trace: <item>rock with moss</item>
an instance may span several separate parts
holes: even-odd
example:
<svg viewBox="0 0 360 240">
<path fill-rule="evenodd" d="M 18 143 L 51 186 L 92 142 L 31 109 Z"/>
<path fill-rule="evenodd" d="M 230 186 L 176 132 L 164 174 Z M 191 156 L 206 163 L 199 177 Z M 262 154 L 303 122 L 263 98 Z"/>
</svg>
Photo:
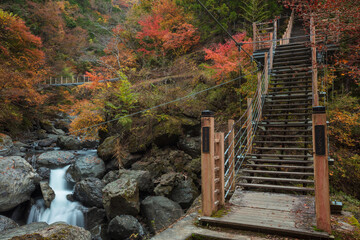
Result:
<svg viewBox="0 0 360 240">
<path fill-rule="evenodd" d="M 53 167 L 59 167 L 68 165 L 74 162 L 75 160 L 75 156 L 73 153 L 66 151 L 50 151 L 48 152 L 43 153 L 37 158 L 37 162 L 40 166 Z"/>
<path fill-rule="evenodd" d="M 130 215 L 135 216 L 139 213 L 140 209 L 139 196 L 139 191 L 138 184 L 135 179 L 121 178 L 117 180 L 106 185 L 103 189 L 103 205 L 105 209 L 108 219 L 111 219 L 118 215 Z"/>
<path fill-rule="evenodd" d="M 136 181 L 138 185 L 140 193 L 141 192 L 146 193 L 150 193 L 152 192 L 154 187 L 153 184 L 150 173 L 149 171 L 135 170 L 131 170 L 119 169 L 119 178 L 130 179 L 132 179 Z"/>
<path fill-rule="evenodd" d="M 177 186 L 180 181 L 181 177 L 181 174 L 173 172 L 169 172 L 171 173 L 167 173 L 161 176 L 160 181 L 154 190 L 155 194 L 159 196 L 164 196 L 168 197 L 172 191 L 175 186 Z"/>
<path fill-rule="evenodd" d="M 141 202 L 141 211 L 144 216 L 147 220 L 147 223 L 151 231 L 154 233 L 157 231 L 167 227 L 182 216 L 183 212 L 179 204 L 165 197 L 161 196 L 150 196 L 146 198 Z"/>
<path fill-rule="evenodd" d="M 88 155 L 82 156 L 77 159 L 68 169 L 66 173 L 66 179 L 71 182 L 77 182 L 82 180 L 83 179 L 91 177 L 99 178 L 99 179 L 103 177 L 105 173 L 105 164 L 102 159 L 101 159 L 96 155 L 90 154 Z"/>
<path fill-rule="evenodd" d="M 51 203 L 54 199 L 55 197 L 55 193 L 47 181 L 41 181 L 40 184 L 40 186 L 44 201 L 47 208 L 50 208 Z"/>
<path fill-rule="evenodd" d="M 18 224 L 13 220 L 7 217 L 0 215 L 0 232 L 1 232 L 5 230 L 14 228 L 18 227 Z"/>
<path fill-rule="evenodd" d="M 10 155 L 14 146 L 12 139 L 10 136 L 0 133 L 0 156 L 6 156 Z"/>
<path fill-rule="evenodd" d="M 82 149 L 82 145 L 80 141 L 79 140 L 74 138 L 75 137 L 67 136 L 59 136 L 57 140 L 57 144 L 61 149 L 66 150 L 78 150 Z"/>
<path fill-rule="evenodd" d="M 117 180 L 118 178 L 119 180 L 119 171 L 117 170 L 112 170 L 105 174 L 106 175 L 102 178 L 102 182 L 106 185 L 112 182 Z"/>
<path fill-rule="evenodd" d="M 49 225 L 45 223 L 33 223 L 16 228 L 11 229 L 3 232 L 2 233 L 1 239 L 8 240 L 8 239 L 17 240 L 33 239 L 40 240 L 54 239 L 71 240 L 91 240 L 91 236 L 90 232 L 80 227 L 70 225 L 63 223 L 60 222 Z"/>
<path fill-rule="evenodd" d="M 16 156 L 12 156 L 10 157 L 0 157 L 0 167 L 1 171 L 0 178 L 0 191 L 1 195 L 0 202 L 0 212 L 8 211 L 20 204 L 30 199 L 30 197 L 36 186 L 40 182 L 40 177 L 26 160 L 20 157 Z"/>
<path fill-rule="evenodd" d="M 86 178 L 75 184 L 74 193 L 74 198 L 79 201 L 83 203 L 85 206 L 90 207 L 96 207 L 101 208 L 103 207 L 102 200 L 102 190 L 105 186 L 105 185 L 100 179 L 96 178 Z"/>
<path fill-rule="evenodd" d="M 139 161 L 133 164 L 131 169 L 136 170 L 145 170 L 149 171 L 153 179 L 156 179 L 169 172 L 183 172 L 186 165 L 192 160 L 191 156 L 190 156 L 182 151 L 170 149 L 171 148 L 161 149 L 153 148 L 151 152 L 150 152 L 144 157 Z"/>
<path fill-rule="evenodd" d="M 118 136 L 111 136 L 107 138 L 98 146 L 97 153 L 100 158 L 104 161 L 107 162 L 114 158 L 114 146 L 116 146 Z"/>
<path fill-rule="evenodd" d="M 195 199 L 199 196 L 199 192 L 197 188 L 190 177 L 186 179 L 182 179 L 172 190 L 170 195 L 170 199 L 178 203 L 184 209 L 188 209 L 192 204 Z"/>
<path fill-rule="evenodd" d="M 194 159 L 193 159 L 189 162 L 186 165 L 184 169 L 188 177 L 192 178 L 194 182 L 200 186 L 201 184 L 201 158 L 196 158 Z"/>
<path fill-rule="evenodd" d="M 104 209 L 100 208 L 92 207 L 93 208 L 88 208 L 84 209 L 84 215 L 85 225 L 85 229 L 90 230 L 96 227 L 106 223 L 106 213 Z"/>
<path fill-rule="evenodd" d="M 199 137 L 194 137 L 186 136 L 188 137 L 183 137 L 179 140 L 178 145 L 179 149 L 183 150 L 184 152 L 188 154 L 192 157 L 195 158 L 200 156 L 201 152 L 200 146 L 201 144 L 201 138 Z"/>
<path fill-rule="evenodd" d="M 108 226 L 108 235 L 109 235 L 111 239 L 115 240 L 122 239 L 142 239 L 142 238 L 145 234 L 143 227 L 135 217 L 128 215 L 120 215 L 122 216 L 117 216 L 111 220 Z"/>
</svg>

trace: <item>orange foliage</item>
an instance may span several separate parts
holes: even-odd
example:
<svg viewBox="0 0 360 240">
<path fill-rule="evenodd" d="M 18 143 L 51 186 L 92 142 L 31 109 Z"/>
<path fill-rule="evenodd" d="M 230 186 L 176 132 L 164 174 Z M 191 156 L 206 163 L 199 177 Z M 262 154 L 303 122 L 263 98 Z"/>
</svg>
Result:
<svg viewBox="0 0 360 240">
<path fill-rule="evenodd" d="M 176 3 L 172 0 L 158 0 L 153 2 L 153 4 L 150 13 L 137 22 L 141 25 L 141 29 L 137 34 L 136 38 L 139 39 L 142 48 L 138 49 L 138 52 L 142 52 L 146 55 L 159 56 L 164 56 L 167 52 L 177 55 L 187 52 L 190 48 L 198 43 L 200 38 L 195 27 L 187 21 L 191 20 L 186 16 L 182 8 L 176 5 Z"/>
<path fill-rule="evenodd" d="M 230 73 L 235 72 L 240 72 L 240 67 L 248 67 L 250 62 L 250 58 L 246 55 L 244 51 L 239 52 L 239 50 L 234 41 L 229 39 L 223 44 L 218 44 L 209 49 L 204 48 L 205 54 L 206 52 L 205 60 L 212 60 L 213 64 L 209 68 L 216 70 L 215 78 L 219 79 L 223 79 L 227 77 Z M 251 42 L 251 38 L 244 42 L 245 36 L 246 38 L 246 33 L 240 33 L 233 36 L 233 37 L 238 43 L 242 43 Z M 252 56 L 252 44 L 246 44 L 241 47 L 245 50 Z"/>
</svg>

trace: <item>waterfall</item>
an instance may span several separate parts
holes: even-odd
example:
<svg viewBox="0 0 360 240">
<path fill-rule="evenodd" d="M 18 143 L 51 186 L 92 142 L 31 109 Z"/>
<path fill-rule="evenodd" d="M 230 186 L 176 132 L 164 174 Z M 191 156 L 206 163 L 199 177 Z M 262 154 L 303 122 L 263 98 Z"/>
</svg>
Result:
<svg viewBox="0 0 360 240">
<path fill-rule="evenodd" d="M 28 224 L 32 222 L 46 222 L 49 224 L 61 221 L 73 225 L 84 227 L 84 216 L 81 210 L 82 206 L 79 202 L 72 202 L 67 199 L 66 196 L 73 193 L 73 189 L 69 185 L 65 179 L 66 170 L 67 170 L 69 166 L 63 168 L 51 170 L 50 177 L 50 181 L 49 185 L 54 191 L 56 195 L 54 200 L 52 202 L 50 208 L 46 208 L 43 199 L 39 199 L 32 207 L 27 221 Z"/>
</svg>

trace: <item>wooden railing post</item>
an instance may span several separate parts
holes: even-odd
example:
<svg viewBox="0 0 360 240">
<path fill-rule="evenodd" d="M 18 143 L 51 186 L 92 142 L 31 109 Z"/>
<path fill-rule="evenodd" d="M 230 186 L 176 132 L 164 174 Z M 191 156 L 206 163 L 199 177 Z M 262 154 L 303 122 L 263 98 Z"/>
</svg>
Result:
<svg viewBox="0 0 360 240">
<path fill-rule="evenodd" d="M 312 122 L 313 148 L 314 167 L 315 187 L 315 208 L 316 214 L 317 228 L 325 231 L 329 233 L 331 232 L 330 217 L 330 208 L 329 185 L 328 155 L 327 132 L 326 118 L 325 107 L 319 106 L 313 108 Z"/>
<path fill-rule="evenodd" d="M 247 149 L 248 149 L 247 153 L 250 154 L 252 151 L 252 146 L 251 142 L 252 136 L 252 110 L 253 112 L 252 105 L 252 98 L 247 98 L 247 105 L 248 109 L 247 116 Z"/>
<path fill-rule="evenodd" d="M 269 73 L 268 57 L 268 52 L 265 52 L 264 61 L 264 71 L 265 77 L 264 75 L 265 81 L 265 94 L 267 94 L 268 89 Z"/>
<path fill-rule="evenodd" d="M 273 61 L 274 49 L 274 44 L 272 40 L 273 40 L 273 33 L 270 33 L 270 41 L 271 39 L 270 46 L 270 61 L 269 66 L 270 64 L 269 68 L 272 69 L 273 65 Z"/>
<path fill-rule="evenodd" d="M 257 27 L 255 21 L 253 24 L 253 41 L 256 42 L 257 40 Z M 259 44 L 255 43 L 253 44 L 254 52 L 257 50 L 257 45 Z"/>
<path fill-rule="evenodd" d="M 229 157 L 228 165 L 229 167 L 229 177 L 228 179 L 230 191 L 234 191 L 235 189 L 234 179 L 235 177 L 235 164 L 234 159 L 235 155 L 234 148 L 234 131 L 235 133 L 234 125 L 235 121 L 233 120 L 228 120 L 228 131 L 230 132 L 228 137 L 228 141 L 229 151 L 228 149 Z"/>
<path fill-rule="evenodd" d="M 311 34 L 310 38 L 311 42 L 312 60 L 312 82 L 313 106 L 314 107 L 319 105 L 318 96 L 318 86 L 317 71 L 317 67 L 316 44 L 315 27 L 314 20 L 313 16 L 311 16 L 310 21 L 310 34 Z"/>
<path fill-rule="evenodd" d="M 224 133 L 220 132 L 216 132 L 218 133 L 215 133 L 215 142 L 214 153 L 215 167 L 214 169 L 215 173 L 215 177 L 214 181 L 215 185 L 214 189 L 215 195 L 214 203 L 214 207 L 213 211 L 217 211 L 222 205 L 223 207 L 225 203 L 224 180 Z"/>
<path fill-rule="evenodd" d="M 258 91 L 258 97 L 259 111 L 260 117 L 259 115 L 259 120 L 261 119 L 262 115 L 262 105 L 263 107 L 262 100 L 262 85 L 261 81 L 262 77 L 262 73 L 260 72 L 258 72 L 257 77 L 258 83 L 257 81 Z"/>
<path fill-rule="evenodd" d="M 215 179 L 214 164 L 214 114 L 210 111 L 202 111 L 201 122 L 201 164 L 202 200 L 202 214 L 205 216 L 211 216 L 214 208 L 215 196 L 215 188 L 214 183 Z"/>
</svg>

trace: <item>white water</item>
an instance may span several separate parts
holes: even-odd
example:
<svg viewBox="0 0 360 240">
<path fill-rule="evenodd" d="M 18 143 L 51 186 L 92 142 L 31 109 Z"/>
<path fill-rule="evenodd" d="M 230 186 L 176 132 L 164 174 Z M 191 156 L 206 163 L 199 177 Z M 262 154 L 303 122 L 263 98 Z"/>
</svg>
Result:
<svg viewBox="0 0 360 240">
<path fill-rule="evenodd" d="M 67 170 L 69 166 L 63 167 L 65 168 L 51 170 L 50 177 L 50 181 L 49 185 L 54 191 L 56 195 L 54 200 L 52 202 L 50 208 L 46 208 L 43 199 L 39 199 L 32 207 L 27 221 L 28 224 L 32 222 L 46 222 L 49 224 L 61 221 L 73 225 L 84 227 L 84 216 L 81 210 L 82 206 L 80 203 L 67 200 L 66 196 L 73 193 L 73 189 L 70 187 L 65 179 L 66 170 Z"/>
</svg>

